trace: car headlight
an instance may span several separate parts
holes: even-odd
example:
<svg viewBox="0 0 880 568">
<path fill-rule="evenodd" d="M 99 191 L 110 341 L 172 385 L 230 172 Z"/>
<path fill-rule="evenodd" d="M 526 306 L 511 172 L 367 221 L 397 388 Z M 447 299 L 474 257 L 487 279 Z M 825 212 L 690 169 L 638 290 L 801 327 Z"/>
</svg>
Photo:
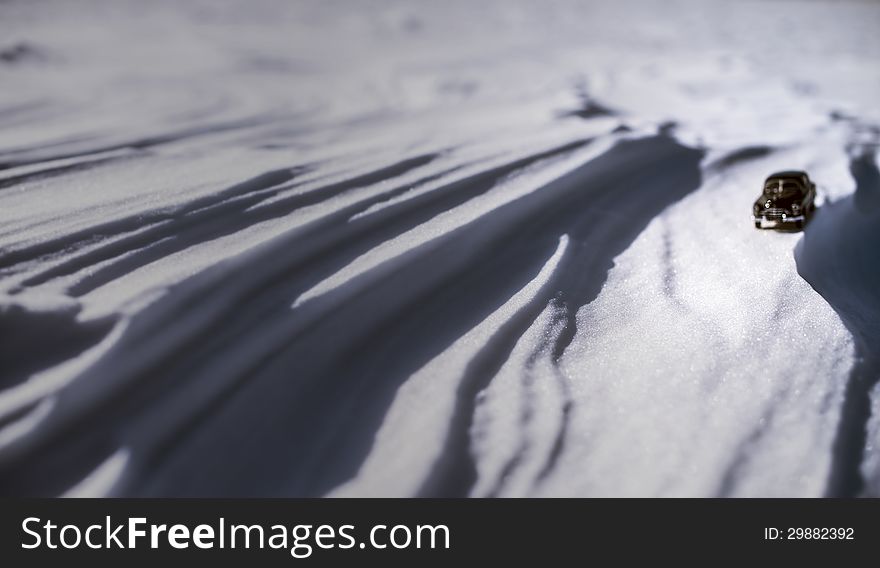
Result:
<svg viewBox="0 0 880 568">
<path fill-rule="evenodd" d="M 792 207 L 792 211 L 795 215 L 796 214 L 798 213 L 800 208 L 799 205 L 795 204 Z"/>
</svg>

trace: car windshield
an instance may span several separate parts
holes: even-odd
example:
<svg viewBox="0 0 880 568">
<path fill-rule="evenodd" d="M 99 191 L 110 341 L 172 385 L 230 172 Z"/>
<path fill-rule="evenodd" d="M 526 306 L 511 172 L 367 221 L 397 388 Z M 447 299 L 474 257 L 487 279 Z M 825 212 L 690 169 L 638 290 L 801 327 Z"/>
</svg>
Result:
<svg viewBox="0 0 880 568">
<path fill-rule="evenodd" d="M 796 182 L 780 179 L 775 179 L 773 180 L 769 180 L 765 183 L 764 194 L 777 195 L 797 194 L 801 192 L 800 186 Z"/>
</svg>

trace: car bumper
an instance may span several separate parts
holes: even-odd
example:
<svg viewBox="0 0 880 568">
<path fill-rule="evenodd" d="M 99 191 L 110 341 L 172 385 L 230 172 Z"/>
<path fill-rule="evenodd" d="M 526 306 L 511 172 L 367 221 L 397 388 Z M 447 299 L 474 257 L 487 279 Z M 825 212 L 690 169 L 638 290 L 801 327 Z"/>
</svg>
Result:
<svg viewBox="0 0 880 568">
<path fill-rule="evenodd" d="M 768 219 L 762 216 L 756 216 L 752 215 L 752 221 L 755 223 L 759 223 L 761 227 L 769 227 L 784 226 L 790 224 L 801 222 L 802 224 L 805 220 L 805 215 L 789 216 L 779 219 Z"/>
</svg>

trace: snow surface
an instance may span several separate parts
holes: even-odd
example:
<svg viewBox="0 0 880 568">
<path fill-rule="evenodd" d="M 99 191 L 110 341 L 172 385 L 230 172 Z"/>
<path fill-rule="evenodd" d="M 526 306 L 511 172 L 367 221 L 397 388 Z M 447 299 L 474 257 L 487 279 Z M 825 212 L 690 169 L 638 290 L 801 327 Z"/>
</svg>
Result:
<svg viewBox="0 0 880 568">
<path fill-rule="evenodd" d="M 876 162 L 880 135 L 880 3 L 803 0 L 762 2 L 676 1 L 293 2 L 59 1 L 0 3 L 0 492 L 11 495 L 666 496 L 880 496 L 880 176 Z M 768 172 L 804 168 L 818 182 L 821 208 L 803 232 L 756 231 L 749 221 L 750 205 Z"/>
</svg>

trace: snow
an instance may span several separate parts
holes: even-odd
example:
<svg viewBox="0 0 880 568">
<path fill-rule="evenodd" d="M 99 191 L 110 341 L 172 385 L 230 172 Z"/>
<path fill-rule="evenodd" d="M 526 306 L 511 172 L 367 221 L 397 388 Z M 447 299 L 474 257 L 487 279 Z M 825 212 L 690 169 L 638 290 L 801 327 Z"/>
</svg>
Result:
<svg viewBox="0 0 880 568">
<path fill-rule="evenodd" d="M 0 318 L 0 488 L 13 495 L 880 496 L 880 333 L 878 184 L 880 5 L 863 2 L 596 1 L 375 2 L 155 2 L 43 2 L 0 5 Z M 750 205 L 767 173 L 802 168 L 817 181 L 820 209 L 803 232 L 756 231 L 749 221 Z"/>
</svg>

